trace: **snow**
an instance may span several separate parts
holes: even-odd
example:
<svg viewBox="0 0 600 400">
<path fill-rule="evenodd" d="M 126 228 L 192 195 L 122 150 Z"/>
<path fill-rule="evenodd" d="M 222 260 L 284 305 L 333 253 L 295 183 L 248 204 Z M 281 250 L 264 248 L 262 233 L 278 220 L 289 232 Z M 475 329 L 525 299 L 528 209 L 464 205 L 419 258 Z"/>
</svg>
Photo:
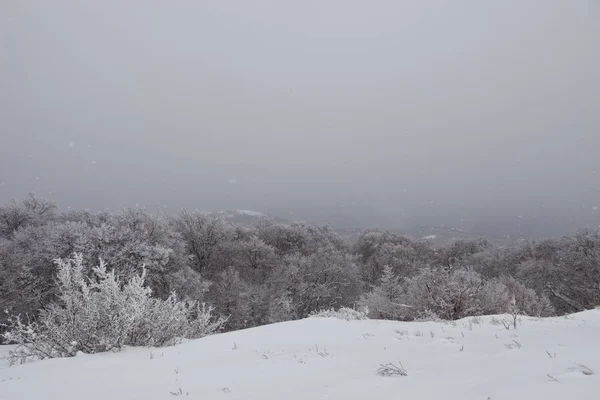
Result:
<svg viewBox="0 0 600 400">
<path fill-rule="evenodd" d="M 423 239 L 428 240 L 432 240 L 437 238 L 437 236 L 432 234 L 433 235 L 430 235 L 423 237 Z"/>
<path fill-rule="evenodd" d="M 600 371 L 600 310 L 592 310 L 565 317 L 538 319 L 523 317 L 516 330 L 507 330 L 498 321 L 502 316 L 460 320 L 453 323 L 430 322 L 346 321 L 329 318 L 315 318 L 272 325 L 208 337 L 173 347 L 158 349 L 128 349 L 120 353 L 108 353 L 42 361 L 11 367 L 0 364 L 0 400 L 45 400 L 170 399 L 179 396 L 197 399 L 363 399 L 367 397 L 379 399 L 442 399 L 446 400 L 491 399 L 597 399 L 600 392 L 600 376 L 589 371 Z M 377 369 L 388 363 L 404 366 L 408 376 L 378 376 Z"/>
<path fill-rule="evenodd" d="M 237 210 L 235 211 L 239 214 L 251 216 L 256 217 L 262 217 L 266 215 L 260 212 L 248 210 Z"/>
<path fill-rule="evenodd" d="M 0 346 L 0 370 L 1 372 L 3 367 L 4 368 L 9 366 L 8 362 L 6 358 L 11 350 L 17 347 L 13 345 L 3 345 L 5 346 Z M 4 374 L 0 372 L 0 382 L 2 381 Z"/>
</svg>

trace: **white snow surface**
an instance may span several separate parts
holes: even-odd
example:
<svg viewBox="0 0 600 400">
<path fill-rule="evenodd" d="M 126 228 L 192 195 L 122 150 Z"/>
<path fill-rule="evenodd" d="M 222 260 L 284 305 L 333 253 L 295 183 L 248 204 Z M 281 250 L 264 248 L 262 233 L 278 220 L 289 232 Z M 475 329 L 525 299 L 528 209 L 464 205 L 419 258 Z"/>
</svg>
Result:
<svg viewBox="0 0 600 400">
<path fill-rule="evenodd" d="M 266 215 L 262 213 L 257 211 L 247 210 L 241 210 L 239 209 L 235 211 L 239 214 L 257 217 L 262 217 Z"/>
<path fill-rule="evenodd" d="M 346 321 L 329 318 L 314 318 L 272 325 L 208 337 L 173 347 L 157 349 L 137 348 L 120 352 L 47 360 L 9 367 L 4 361 L 0 366 L 0 400 L 115 400 L 188 398 L 193 399 L 252 399 L 269 400 L 292 399 L 441 399 L 445 400 L 600 399 L 600 310 L 592 310 L 565 317 L 538 319 L 523 317 L 516 330 L 506 330 L 502 324 L 494 324 L 491 316 L 446 323 L 438 322 Z M 376 374 L 379 365 L 391 363 L 404 366 L 408 375 L 385 377 Z"/>
</svg>

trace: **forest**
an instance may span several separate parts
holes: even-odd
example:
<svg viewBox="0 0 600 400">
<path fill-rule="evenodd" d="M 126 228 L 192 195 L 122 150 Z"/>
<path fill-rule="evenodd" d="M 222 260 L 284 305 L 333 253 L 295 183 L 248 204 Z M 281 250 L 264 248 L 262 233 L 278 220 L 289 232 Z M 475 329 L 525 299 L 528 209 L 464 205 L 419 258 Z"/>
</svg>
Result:
<svg viewBox="0 0 600 400">
<path fill-rule="evenodd" d="M 267 217 L 255 218 L 252 223 L 237 223 L 200 212 L 181 211 L 178 215 L 168 215 L 139 208 L 128 208 L 118 212 L 75 210 L 60 212 L 52 202 L 31 195 L 25 199 L 0 206 L 0 308 L 3 312 L 0 323 L 4 332 L 15 332 L 17 321 L 24 326 L 48 315 L 49 310 L 66 307 L 71 300 L 64 293 L 74 273 L 78 275 L 84 291 L 102 290 L 98 283 L 111 281 L 116 291 L 132 283 L 153 299 L 202 305 L 206 318 L 216 318 L 219 331 L 229 331 L 303 318 L 324 310 L 351 308 L 367 314 L 369 318 L 399 320 L 453 320 L 469 316 L 508 313 L 533 316 L 561 315 L 600 306 L 600 235 L 598 231 L 585 230 L 557 239 L 523 240 L 511 245 L 494 245 L 484 238 L 455 240 L 437 248 L 426 240 L 406 237 L 392 232 L 375 229 L 366 230 L 353 242 L 340 236 L 332 227 L 292 222 L 286 223 Z"/>
</svg>

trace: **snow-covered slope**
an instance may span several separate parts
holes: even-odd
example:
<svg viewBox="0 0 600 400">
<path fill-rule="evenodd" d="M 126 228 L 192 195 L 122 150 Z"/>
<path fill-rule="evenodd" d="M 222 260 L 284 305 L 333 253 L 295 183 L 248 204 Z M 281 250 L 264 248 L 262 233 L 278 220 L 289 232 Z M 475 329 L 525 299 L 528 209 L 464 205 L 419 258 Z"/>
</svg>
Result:
<svg viewBox="0 0 600 400">
<path fill-rule="evenodd" d="M 493 317 L 460 320 L 455 323 L 408 323 L 384 321 L 349 321 L 317 318 L 268 326 L 209 337 L 174 347 L 159 349 L 130 349 L 123 352 L 44 361 L 11 367 L 0 365 L 0 400 L 63 400 L 172 399 L 176 397 L 199 399 L 259 399 L 263 400 L 298 399 L 442 399 L 446 400 L 525 399 L 600 399 L 600 309 L 565 317 L 542 319 L 523 318 L 516 330 L 508 330 Z M 402 364 L 409 375 L 387 377 L 376 375 L 380 364 Z"/>
</svg>

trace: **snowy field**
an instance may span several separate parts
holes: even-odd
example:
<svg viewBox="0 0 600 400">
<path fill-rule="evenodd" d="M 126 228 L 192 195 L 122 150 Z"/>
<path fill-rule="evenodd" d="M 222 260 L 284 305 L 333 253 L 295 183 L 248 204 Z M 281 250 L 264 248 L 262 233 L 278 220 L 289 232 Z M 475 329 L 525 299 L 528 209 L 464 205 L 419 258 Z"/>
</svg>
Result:
<svg viewBox="0 0 600 400">
<path fill-rule="evenodd" d="M 129 349 L 123 352 L 44 361 L 10 367 L 3 360 L 0 366 L 0 400 L 63 400 L 172 399 L 177 398 L 206 399 L 249 399 L 272 400 L 299 399 L 438 399 L 443 400 L 600 399 L 600 310 L 593 310 L 565 317 L 538 319 L 523 317 L 516 329 L 507 330 L 499 321 L 501 316 L 463 319 L 454 323 L 409 323 L 385 321 L 348 321 L 318 318 L 278 324 L 204 338 L 174 347 L 158 349 Z M 381 365 L 389 363 L 405 368 L 407 375 L 381 376 L 376 373 Z M 0 347 L 0 352 L 7 353 L 7 348 Z"/>
</svg>

